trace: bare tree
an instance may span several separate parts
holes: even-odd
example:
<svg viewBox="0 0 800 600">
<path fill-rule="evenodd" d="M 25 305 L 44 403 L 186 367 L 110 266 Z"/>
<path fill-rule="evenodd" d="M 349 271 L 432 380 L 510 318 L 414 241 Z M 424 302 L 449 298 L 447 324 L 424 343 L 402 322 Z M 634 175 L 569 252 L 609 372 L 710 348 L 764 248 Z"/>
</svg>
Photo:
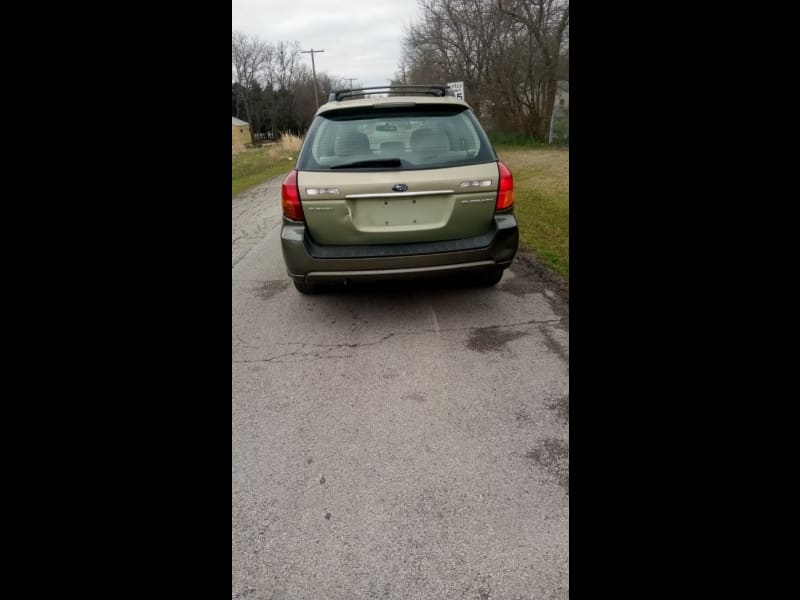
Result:
<svg viewBox="0 0 800 600">
<path fill-rule="evenodd" d="M 237 88 L 240 95 L 240 101 L 244 107 L 247 120 L 251 123 L 251 130 L 258 130 L 258 123 L 253 123 L 257 116 L 254 110 L 254 96 L 258 87 L 257 84 L 264 75 L 271 61 L 274 50 L 272 46 L 266 42 L 262 41 L 256 36 L 248 36 L 243 33 L 235 31 L 232 34 L 232 80 L 239 84 Z"/>
<path fill-rule="evenodd" d="M 272 112 L 272 121 L 273 135 L 278 135 L 280 127 L 290 127 L 293 120 L 295 93 L 295 85 L 298 75 L 302 72 L 300 61 L 300 45 L 298 41 L 293 42 L 279 41 L 274 47 L 274 52 L 268 68 L 269 87 L 273 95 Z"/>
<path fill-rule="evenodd" d="M 279 41 L 275 48 L 275 57 L 274 64 L 276 76 L 276 81 L 279 87 L 290 89 L 296 75 L 301 51 L 301 47 L 298 41 L 293 42 Z"/>
<path fill-rule="evenodd" d="M 507 18 L 500 13 L 496 0 L 420 0 L 421 22 L 407 28 L 404 49 L 403 63 L 411 81 L 418 82 L 462 80 L 469 91 L 469 102 L 481 118 L 496 102 L 497 90 L 487 89 L 493 82 L 496 62 L 514 60 L 506 51 L 508 46 L 504 42 Z"/>
<path fill-rule="evenodd" d="M 244 116 L 250 122 L 253 135 L 271 133 L 274 138 L 284 131 L 302 133 L 310 124 L 317 109 L 314 97 L 315 82 L 310 70 L 301 59 L 301 44 L 297 41 L 286 41 L 268 42 L 259 40 L 257 36 L 248 36 L 239 32 L 232 32 L 232 104 L 234 116 L 239 116 L 240 109 L 244 110 Z M 338 80 L 323 72 L 317 72 L 317 84 L 325 99 Z"/>
<path fill-rule="evenodd" d="M 536 61 L 528 63 L 528 81 L 531 91 L 535 91 L 536 118 L 530 123 L 532 132 L 542 139 L 546 138 L 549 118 L 554 108 L 560 59 L 563 43 L 568 40 L 569 0 L 498 0 L 501 11 L 523 26 L 530 41 L 531 54 L 535 55 Z"/>
<path fill-rule="evenodd" d="M 470 103 L 480 117 L 502 129 L 522 131 L 544 140 L 555 99 L 560 56 L 567 52 L 569 0 L 419 0 L 421 15 L 420 21 L 407 28 L 404 43 L 404 52 L 396 79 L 413 83 L 430 83 L 436 81 L 464 81 Z"/>
</svg>

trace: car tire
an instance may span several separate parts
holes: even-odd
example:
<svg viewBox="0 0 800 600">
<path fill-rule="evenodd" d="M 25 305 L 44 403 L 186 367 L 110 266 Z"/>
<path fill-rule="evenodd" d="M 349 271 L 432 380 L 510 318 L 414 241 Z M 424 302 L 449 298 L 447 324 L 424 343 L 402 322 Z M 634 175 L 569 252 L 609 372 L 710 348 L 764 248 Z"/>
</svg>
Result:
<svg viewBox="0 0 800 600">
<path fill-rule="evenodd" d="M 312 283 L 304 281 L 297 280 L 293 280 L 294 285 L 297 290 L 298 291 L 303 294 L 312 294 L 316 293 L 318 289 L 316 285 Z"/>
</svg>

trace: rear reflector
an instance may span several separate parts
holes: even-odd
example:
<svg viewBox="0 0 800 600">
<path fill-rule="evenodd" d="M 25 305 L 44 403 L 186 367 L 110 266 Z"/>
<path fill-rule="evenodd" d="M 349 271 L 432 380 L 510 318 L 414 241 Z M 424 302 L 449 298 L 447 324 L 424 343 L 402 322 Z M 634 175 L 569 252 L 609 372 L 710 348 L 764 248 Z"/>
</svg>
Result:
<svg viewBox="0 0 800 600">
<path fill-rule="evenodd" d="M 283 215 L 288 218 L 297 221 L 304 221 L 304 215 L 299 196 L 299 190 L 297 182 L 297 170 L 292 170 L 285 179 L 282 185 L 282 203 Z"/>
<path fill-rule="evenodd" d="M 503 163 L 498 161 L 499 177 L 499 182 L 496 203 L 496 210 L 504 210 L 513 206 L 513 190 L 514 186 L 512 173 Z"/>
</svg>

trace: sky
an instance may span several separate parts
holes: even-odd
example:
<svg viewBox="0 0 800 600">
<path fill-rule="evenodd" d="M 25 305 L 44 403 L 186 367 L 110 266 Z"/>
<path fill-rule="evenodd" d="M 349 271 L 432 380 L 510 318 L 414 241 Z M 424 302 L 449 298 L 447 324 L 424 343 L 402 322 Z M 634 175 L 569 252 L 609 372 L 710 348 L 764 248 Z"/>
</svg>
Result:
<svg viewBox="0 0 800 600">
<path fill-rule="evenodd" d="M 399 68 L 402 41 L 406 27 L 417 20 L 419 13 L 416 0 L 232 0 L 232 29 L 250 35 L 256 34 L 263 40 L 273 43 L 280 41 L 299 41 L 303 50 L 324 49 L 324 53 L 314 55 L 316 70 L 338 78 L 355 78 L 351 85 L 374 86 L 387 85 Z M 311 54 L 302 54 L 302 60 L 311 67 Z"/>
</svg>

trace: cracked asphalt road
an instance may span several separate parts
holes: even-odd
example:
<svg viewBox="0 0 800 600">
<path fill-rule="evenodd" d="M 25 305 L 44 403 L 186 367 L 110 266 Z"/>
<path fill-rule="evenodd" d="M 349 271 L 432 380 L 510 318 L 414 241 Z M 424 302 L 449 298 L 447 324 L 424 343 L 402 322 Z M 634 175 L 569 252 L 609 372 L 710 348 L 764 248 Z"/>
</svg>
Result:
<svg viewBox="0 0 800 600">
<path fill-rule="evenodd" d="M 286 275 L 280 249 L 280 177 L 243 193 L 232 202 L 232 597 L 252 599 L 568 599 L 569 437 L 568 306 L 528 256 L 520 255 L 495 288 L 412 284 L 360 286 L 315 296 L 299 295 Z"/>
</svg>

